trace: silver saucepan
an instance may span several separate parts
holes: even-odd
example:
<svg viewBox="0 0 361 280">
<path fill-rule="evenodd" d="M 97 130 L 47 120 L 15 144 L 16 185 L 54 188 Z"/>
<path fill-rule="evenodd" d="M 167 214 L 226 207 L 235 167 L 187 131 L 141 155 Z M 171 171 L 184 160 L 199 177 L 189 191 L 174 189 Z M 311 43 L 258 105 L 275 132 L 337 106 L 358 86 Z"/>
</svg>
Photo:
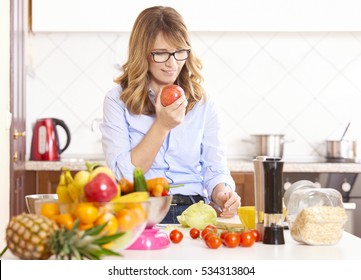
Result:
<svg viewBox="0 0 361 280">
<path fill-rule="evenodd" d="M 288 142 L 292 142 L 292 140 L 287 140 L 285 139 L 285 135 L 281 134 L 255 134 L 250 136 L 253 138 L 250 140 L 243 140 L 244 142 L 253 143 L 255 146 L 255 155 L 253 156 L 262 156 L 279 157 L 283 158 L 284 147 L 284 143 Z"/>
<path fill-rule="evenodd" d="M 326 141 L 327 158 L 330 159 L 342 159 L 351 161 L 355 161 L 357 156 L 356 154 L 357 150 L 357 142 L 354 140 L 330 140 Z"/>
</svg>

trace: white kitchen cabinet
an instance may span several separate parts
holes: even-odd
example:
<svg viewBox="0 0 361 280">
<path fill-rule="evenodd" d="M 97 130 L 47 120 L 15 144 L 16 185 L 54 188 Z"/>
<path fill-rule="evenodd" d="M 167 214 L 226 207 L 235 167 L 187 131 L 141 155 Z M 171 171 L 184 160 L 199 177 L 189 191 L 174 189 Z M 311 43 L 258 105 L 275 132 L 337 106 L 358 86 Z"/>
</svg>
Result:
<svg viewBox="0 0 361 280">
<path fill-rule="evenodd" d="M 149 0 L 51 0 L 32 0 L 32 31 L 37 32 L 129 32 L 137 15 L 145 8 L 156 5 L 172 6 L 182 14 L 190 31 L 361 31 L 361 1 L 357 0 L 224 0 L 220 1 L 210 0 L 165 0 L 161 1 Z"/>
</svg>

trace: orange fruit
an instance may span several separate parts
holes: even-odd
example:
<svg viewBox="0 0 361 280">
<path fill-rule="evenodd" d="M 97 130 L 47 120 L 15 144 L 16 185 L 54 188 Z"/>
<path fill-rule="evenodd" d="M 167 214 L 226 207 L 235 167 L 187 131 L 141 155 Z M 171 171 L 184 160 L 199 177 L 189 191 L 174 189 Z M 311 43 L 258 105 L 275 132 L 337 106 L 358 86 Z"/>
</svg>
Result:
<svg viewBox="0 0 361 280">
<path fill-rule="evenodd" d="M 59 205 L 56 203 L 42 203 L 40 209 L 40 215 L 44 216 L 48 218 L 52 219 L 56 218 L 54 217 L 60 214 L 60 212 Z"/>
<path fill-rule="evenodd" d="M 147 217 L 147 213 L 143 206 L 140 204 L 131 204 L 126 207 L 131 210 L 135 213 L 137 218 L 136 223 L 137 225 L 142 223 L 146 221 Z"/>
<path fill-rule="evenodd" d="M 134 211 L 130 209 L 124 208 L 125 209 L 121 209 L 116 215 L 116 216 L 118 223 L 118 229 L 121 231 L 126 231 L 131 230 L 137 225 L 137 221 L 138 219 L 137 215 Z"/>
<path fill-rule="evenodd" d="M 91 228 L 95 226 L 94 225 L 93 223 L 80 223 L 79 226 L 79 230 L 86 230 Z"/>
<path fill-rule="evenodd" d="M 55 217 L 54 219 L 57 224 L 59 227 L 63 226 L 67 229 L 70 230 L 74 225 L 74 219 L 71 214 L 67 213 L 63 213 L 65 214 L 60 214 L 56 216 Z"/>
<path fill-rule="evenodd" d="M 88 203 L 84 202 L 85 203 L 79 203 L 76 205 L 75 214 L 76 218 L 78 218 L 81 224 L 90 224 L 94 222 L 97 219 L 98 215 L 98 208 L 93 205 L 92 203 Z"/>
<path fill-rule="evenodd" d="M 106 249 L 111 250 L 114 245 L 114 242 L 111 242 L 107 243 L 100 246 Z"/>
<path fill-rule="evenodd" d="M 107 224 L 101 233 L 103 234 L 104 233 L 107 235 L 111 235 L 116 233 L 117 231 L 118 225 L 118 221 L 116 217 L 111 213 L 110 212 L 106 212 L 98 217 L 94 224 L 96 226 L 103 225 L 104 223 L 108 223 Z"/>
</svg>

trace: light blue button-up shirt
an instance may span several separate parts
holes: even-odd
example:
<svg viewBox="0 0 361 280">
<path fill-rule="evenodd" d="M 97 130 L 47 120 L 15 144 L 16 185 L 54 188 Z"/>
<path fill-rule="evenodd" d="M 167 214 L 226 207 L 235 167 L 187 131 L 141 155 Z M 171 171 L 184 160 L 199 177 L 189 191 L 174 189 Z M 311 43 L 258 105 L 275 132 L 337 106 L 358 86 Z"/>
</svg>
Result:
<svg viewBox="0 0 361 280">
<path fill-rule="evenodd" d="M 182 123 L 171 130 L 164 141 L 149 171 L 145 173 L 145 178 L 166 177 L 172 185 L 184 184 L 184 186 L 171 189 L 171 194 L 196 195 L 210 197 L 215 186 L 220 183 L 226 183 L 234 190 L 234 183 L 227 165 L 220 127 L 220 122 L 214 102 L 209 96 L 206 102 L 198 102 L 192 110 L 187 113 Z M 124 177 L 131 181 L 133 180 L 133 171 L 135 167 L 131 162 L 130 152 L 143 138 L 154 122 L 156 116 L 138 115 L 131 114 L 119 97 L 122 91 L 121 87 L 117 86 L 108 92 L 104 100 L 104 109 L 103 122 L 100 126 L 103 148 L 108 166 L 112 169 L 118 179 Z M 154 101 L 154 93 L 149 90 L 149 97 Z"/>
</svg>

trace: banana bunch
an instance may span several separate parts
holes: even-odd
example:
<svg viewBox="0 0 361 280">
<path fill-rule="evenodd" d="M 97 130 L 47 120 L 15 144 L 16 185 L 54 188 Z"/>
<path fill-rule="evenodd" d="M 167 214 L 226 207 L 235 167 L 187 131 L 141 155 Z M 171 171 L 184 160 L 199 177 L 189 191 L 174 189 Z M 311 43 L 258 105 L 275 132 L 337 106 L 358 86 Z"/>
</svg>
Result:
<svg viewBox="0 0 361 280">
<path fill-rule="evenodd" d="M 90 174 L 87 170 L 82 170 L 76 173 L 74 179 L 69 168 L 63 166 L 62 171 L 59 179 L 59 183 L 57 187 L 56 193 L 58 194 L 58 200 L 60 203 L 79 202 L 84 200 L 84 187 L 88 181 Z"/>
<path fill-rule="evenodd" d="M 70 195 L 68 190 L 67 181 L 65 176 L 66 172 L 66 168 L 62 168 L 62 172 L 60 176 L 58 185 L 56 191 L 56 192 L 58 196 L 58 201 L 61 203 L 67 203 L 72 202 L 72 199 Z"/>
<path fill-rule="evenodd" d="M 68 168 L 65 172 L 65 177 L 69 194 L 73 202 L 79 202 L 81 195 L 81 188 L 75 183 L 71 173 L 69 169 Z"/>
</svg>

